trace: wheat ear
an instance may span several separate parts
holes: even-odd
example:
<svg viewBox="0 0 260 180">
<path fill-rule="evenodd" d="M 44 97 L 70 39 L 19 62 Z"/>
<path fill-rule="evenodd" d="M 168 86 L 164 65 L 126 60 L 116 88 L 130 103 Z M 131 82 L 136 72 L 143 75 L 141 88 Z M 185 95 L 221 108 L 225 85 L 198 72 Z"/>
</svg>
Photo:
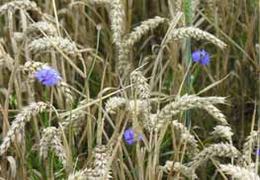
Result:
<svg viewBox="0 0 260 180">
<path fill-rule="evenodd" d="M 6 3 L 0 7 L 0 15 L 6 14 L 9 11 L 13 12 L 20 9 L 25 10 L 32 10 L 39 11 L 35 2 L 28 0 L 21 0 L 17 1 L 14 1 Z"/>
<path fill-rule="evenodd" d="M 25 123 L 29 121 L 31 117 L 41 112 L 42 112 L 49 107 L 53 108 L 53 107 L 43 102 L 34 102 L 22 109 L 22 110 L 16 117 L 8 131 L 6 136 L 5 136 L 1 145 L 0 146 L 0 155 L 4 154 L 8 149 L 11 143 L 12 142 L 14 141 L 16 136 L 21 135 L 21 131 L 22 133 L 24 131 Z"/>
<path fill-rule="evenodd" d="M 200 152 L 197 156 L 195 156 L 189 164 L 189 168 L 190 167 L 194 169 L 195 169 L 204 162 L 211 158 L 218 157 L 239 157 L 240 153 L 234 146 L 229 144 L 220 143 L 218 144 L 214 144 L 207 147 Z"/>
<path fill-rule="evenodd" d="M 77 111 L 71 114 L 64 118 L 64 119 L 61 123 L 62 129 L 63 127 L 65 132 L 66 131 L 71 127 L 74 131 L 77 134 L 80 130 L 81 129 L 85 119 L 84 120 L 85 114 L 83 110 L 78 110 L 80 111 Z"/>
<path fill-rule="evenodd" d="M 229 126 L 216 125 L 218 126 L 214 127 L 214 131 L 210 133 L 212 134 L 210 135 L 216 136 L 214 137 L 219 137 L 224 138 L 229 141 L 231 141 L 233 134 L 234 134 Z"/>
<path fill-rule="evenodd" d="M 185 95 L 183 96 L 178 98 L 173 102 L 168 104 L 163 108 L 161 110 L 157 115 L 155 119 L 154 126 L 155 129 L 160 129 L 163 125 L 165 121 L 169 120 L 175 115 L 181 112 L 194 108 L 202 108 L 206 110 L 212 115 L 215 117 L 223 117 L 215 114 L 213 113 L 217 112 L 215 107 L 214 109 L 208 107 L 209 105 L 217 103 L 225 103 L 225 98 L 215 97 L 200 97 L 192 95 Z M 229 124 L 222 118 L 221 120 L 217 119 L 221 123 L 225 124 Z"/>
<path fill-rule="evenodd" d="M 257 144 L 259 138 L 260 132 L 256 131 L 252 131 L 248 137 L 246 139 L 245 143 L 243 145 L 243 155 L 244 159 L 245 159 L 249 162 L 253 161 L 252 160 L 251 154 L 255 145 Z"/>
<path fill-rule="evenodd" d="M 125 22 L 126 18 L 124 6 L 122 0 L 111 0 L 110 3 L 111 8 L 110 13 L 111 28 L 113 33 L 113 42 L 117 45 L 115 46 L 120 47 L 122 42 L 122 39 L 124 35 L 125 31 Z"/>
<path fill-rule="evenodd" d="M 51 50 L 57 48 L 61 50 L 65 53 L 70 54 L 77 54 L 78 52 L 78 50 L 75 43 L 70 41 L 70 40 L 64 38 L 58 37 L 41 37 L 43 38 L 36 39 L 31 42 L 28 46 L 29 49 L 35 53 L 45 51 Z"/>
<path fill-rule="evenodd" d="M 180 163 L 181 162 L 166 161 L 165 165 L 162 167 L 168 172 L 169 172 L 173 171 L 179 173 L 180 173 L 189 179 L 196 179 L 198 178 L 196 174 L 195 175 L 195 171 L 188 167 Z"/>
<path fill-rule="evenodd" d="M 175 119 L 172 123 L 173 128 L 179 132 L 181 138 L 180 141 L 184 143 L 186 142 L 188 144 L 193 148 L 195 153 L 197 153 L 199 151 L 198 148 L 197 140 L 195 138 L 185 126 L 181 123 L 180 123 L 176 120 Z"/>
<path fill-rule="evenodd" d="M 138 97 L 138 98 L 143 99 L 149 100 L 148 99 L 150 98 L 151 94 L 150 86 L 147 82 L 147 80 L 142 74 L 140 71 L 133 71 L 130 75 L 130 77 L 133 84 L 134 82 L 135 87 Z"/>
<path fill-rule="evenodd" d="M 172 31 L 170 40 L 179 40 L 185 38 L 189 38 L 191 37 L 197 40 L 207 40 L 214 44 L 222 49 L 224 49 L 227 45 L 222 41 L 213 35 L 207 32 L 194 27 L 181 27 L 183 28 L 179 28 L 175 29 Z"/>
<path fill-rule="evenodd" d="M 220 165 L 221 172 L 222 171 L 226 174 L 230 175 L 233 178 L 237 180 L 260 180 L 260 178 L 257 174 L 242 167 L 229 164 L 225 165 L 224 164 Z"/>
<path fill-rule="evenodd" d="M 137 41 L 138 41 L 145 35 L 150 31 L 156 28 L 161 24 L 167 22 L 167 20 L 168 19 L 157 16 L 156 17 L 143 21 L 142 21 L 140 26 L 135 27 L 131 33 L 130 33 L 125 37 L 123 42 L 126 44 L 126 47 L 131 48 L 132 48 Z"/>
<path fill-rule="evenodd" d="M 40 148 L 40 156 L 46 159 L 48 151 L 50 148 L 54 151 L 61 161 L 64 167 L 66 167 L 67 163 L 67 158 L 65 149 L 61 142 L 61 131 L 55 127 L 48 127 L 43 130 L 42 137 L 39 144 Z"/>
<path fill-rule="evenodd" d="M 27 36 L 32 37 L 38 35 L 39 35 L 43 36 L 43 32 L 46 35 L 50 36 L 54 36 L 57 35 L 57 31 L 56 27 L 52 24 L 47 22 L 48 21 L 40 21 L 29 25 L 25 32 Z"/>
<path fill-rule="evenodd" d="M 101 180 L 105 179 L 107 180 L 111 178 L 110 171 L 109 162 L 111 155 L 110 149 L 105 146 L 101 145 L 102 146 L 97 146 L 94 151 L 94 160 L 93 167 L 91 168 L 86 168 L 69 175 L 69 180 L 73 180 L 77 179 L 84 180 Z"/>
</svg>

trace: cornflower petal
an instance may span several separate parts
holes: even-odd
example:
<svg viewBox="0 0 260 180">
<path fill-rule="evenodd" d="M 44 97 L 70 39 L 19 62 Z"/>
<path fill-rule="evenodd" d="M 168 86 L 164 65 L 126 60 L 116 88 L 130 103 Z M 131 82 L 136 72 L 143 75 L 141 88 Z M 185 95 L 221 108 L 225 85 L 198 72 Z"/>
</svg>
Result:
<svg viewBox="0 0 260 180">
<path fill-rule="evenodd" d="M 208 52 L 203 49 L 201 50 L 197 50 L 192 53 L 192 60 L 195 62 L 199 63 L 203 65 L 208 65 L 210 61 L 210 57 Z"/>
<path fill-rule="evenodd" d="M 41 83 L 46 86 L 52 86 L 56 85 L 60 82 L 61 78 L 58 72 L 53 68 L 48 66 L 44 66 L 43 68 L 37 71 L 36 71 L 34 75 L 37 80 Z"/>
</svg>

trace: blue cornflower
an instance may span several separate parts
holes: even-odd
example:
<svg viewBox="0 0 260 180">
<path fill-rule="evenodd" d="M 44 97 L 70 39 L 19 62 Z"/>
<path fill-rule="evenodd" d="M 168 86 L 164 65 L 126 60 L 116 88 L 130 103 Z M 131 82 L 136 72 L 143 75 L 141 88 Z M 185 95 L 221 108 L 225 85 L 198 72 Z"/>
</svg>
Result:
<svg viewBox="0 0 260 180">
<path fill-rule="evenodd" d="M 56 70 L 51 67 L 47 66 L 44 66 L 43 68 L 37 71 L 36 71 L 34 75 L 37 80 L 38 78 L 38 82 L 39 81 L 44 85 L 49 86 L 53 86 L 58 84 L 61 79 L 60 75 L 59 74 Z"/>
<path fill-rule="evenodd" d="M 210 60 L 210 57 L 208 52 L 203 49 L 201 50 L 197 50 L 192 53 L 192 58 L 194 62 L 197 62 L 203 65 L 208 65 Z"/>
<path fill-rule="evenodd" d="M 131 128 L 127 128 L 129 129 L 125 130 L 124 134 L 123 137 L 124 135 L 124 140 L 125 140 L 127 144 L 131 145 L 135 143 L 136 141 L 136 136 L 134 130 Z M 143 138 L 141 134 L 138 135 L 138 140 L 142 140 Z"/>
<path fill-rule="evenodd" d="M 257 149 L 256 151 L 256 155 L 259 156 L 260 156 L 260 149 Z"/>
</svg>

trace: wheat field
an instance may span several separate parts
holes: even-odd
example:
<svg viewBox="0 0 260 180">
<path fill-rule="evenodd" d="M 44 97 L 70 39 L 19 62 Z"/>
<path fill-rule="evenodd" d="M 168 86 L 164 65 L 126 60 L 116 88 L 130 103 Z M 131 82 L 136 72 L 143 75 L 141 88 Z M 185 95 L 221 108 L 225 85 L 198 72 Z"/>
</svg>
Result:
<svg viewBox="0 0 260 180">
<path fill-rule="evenodd" d="M 214 180 L 260 180 L 259 170 L 260 150 L 260 75 L 259 14 L 260 4 L 259 0 L 44 0 L 0 0 L 0 180 L 109 180 L 183 180 L 187 179 Z"/>
</svg>

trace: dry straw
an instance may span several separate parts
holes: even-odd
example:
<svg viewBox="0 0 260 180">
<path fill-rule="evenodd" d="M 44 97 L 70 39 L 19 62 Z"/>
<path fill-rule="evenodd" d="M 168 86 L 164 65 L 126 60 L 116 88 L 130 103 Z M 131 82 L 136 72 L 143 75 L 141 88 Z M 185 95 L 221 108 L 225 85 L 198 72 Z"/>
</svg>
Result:
<svg viewBox="0 0 260 180">
<path fill-rule="evenodd" d="M 213 35 L 207 32 L 194 27 L 181 27 L 183 28 L 178 28 L 173 30 L 171 34 L 171 38 L 168 40 L 179 40 L 185 38 L 193 38 L 197 40 L 207 40 L 214 44 L 222 49 L 224 49 L 227 45 L 222 41 Z"/>
<path fill-rule="evenodd" d="M 4 138 L 2 143 L 0 147 L 0 155 L 4 154 L 8 149 L 12 141 L 13 142 L 14 142 L 16 137 L 23 135 L 21 134 L 24 130 L 26 122 L 30 121 L 31 117 L 41 112 L 50 107 L 53 108 L 53 107 L 43 102 L 34 102 L 22 109 L 22 110 L 16 117 L 8 131 L 6 136 Z"/>
<path fill-rule="evenodd" d="M 224 173 L 229 175 L 233 178 L 237 180 L 260 180 L 260 177 L 255 173 L 249 170 L 242 167 L 229 164 L 225 165 L 224 164 L 220 165 L 221 172 L 222 170 Z"/>
</svg>

